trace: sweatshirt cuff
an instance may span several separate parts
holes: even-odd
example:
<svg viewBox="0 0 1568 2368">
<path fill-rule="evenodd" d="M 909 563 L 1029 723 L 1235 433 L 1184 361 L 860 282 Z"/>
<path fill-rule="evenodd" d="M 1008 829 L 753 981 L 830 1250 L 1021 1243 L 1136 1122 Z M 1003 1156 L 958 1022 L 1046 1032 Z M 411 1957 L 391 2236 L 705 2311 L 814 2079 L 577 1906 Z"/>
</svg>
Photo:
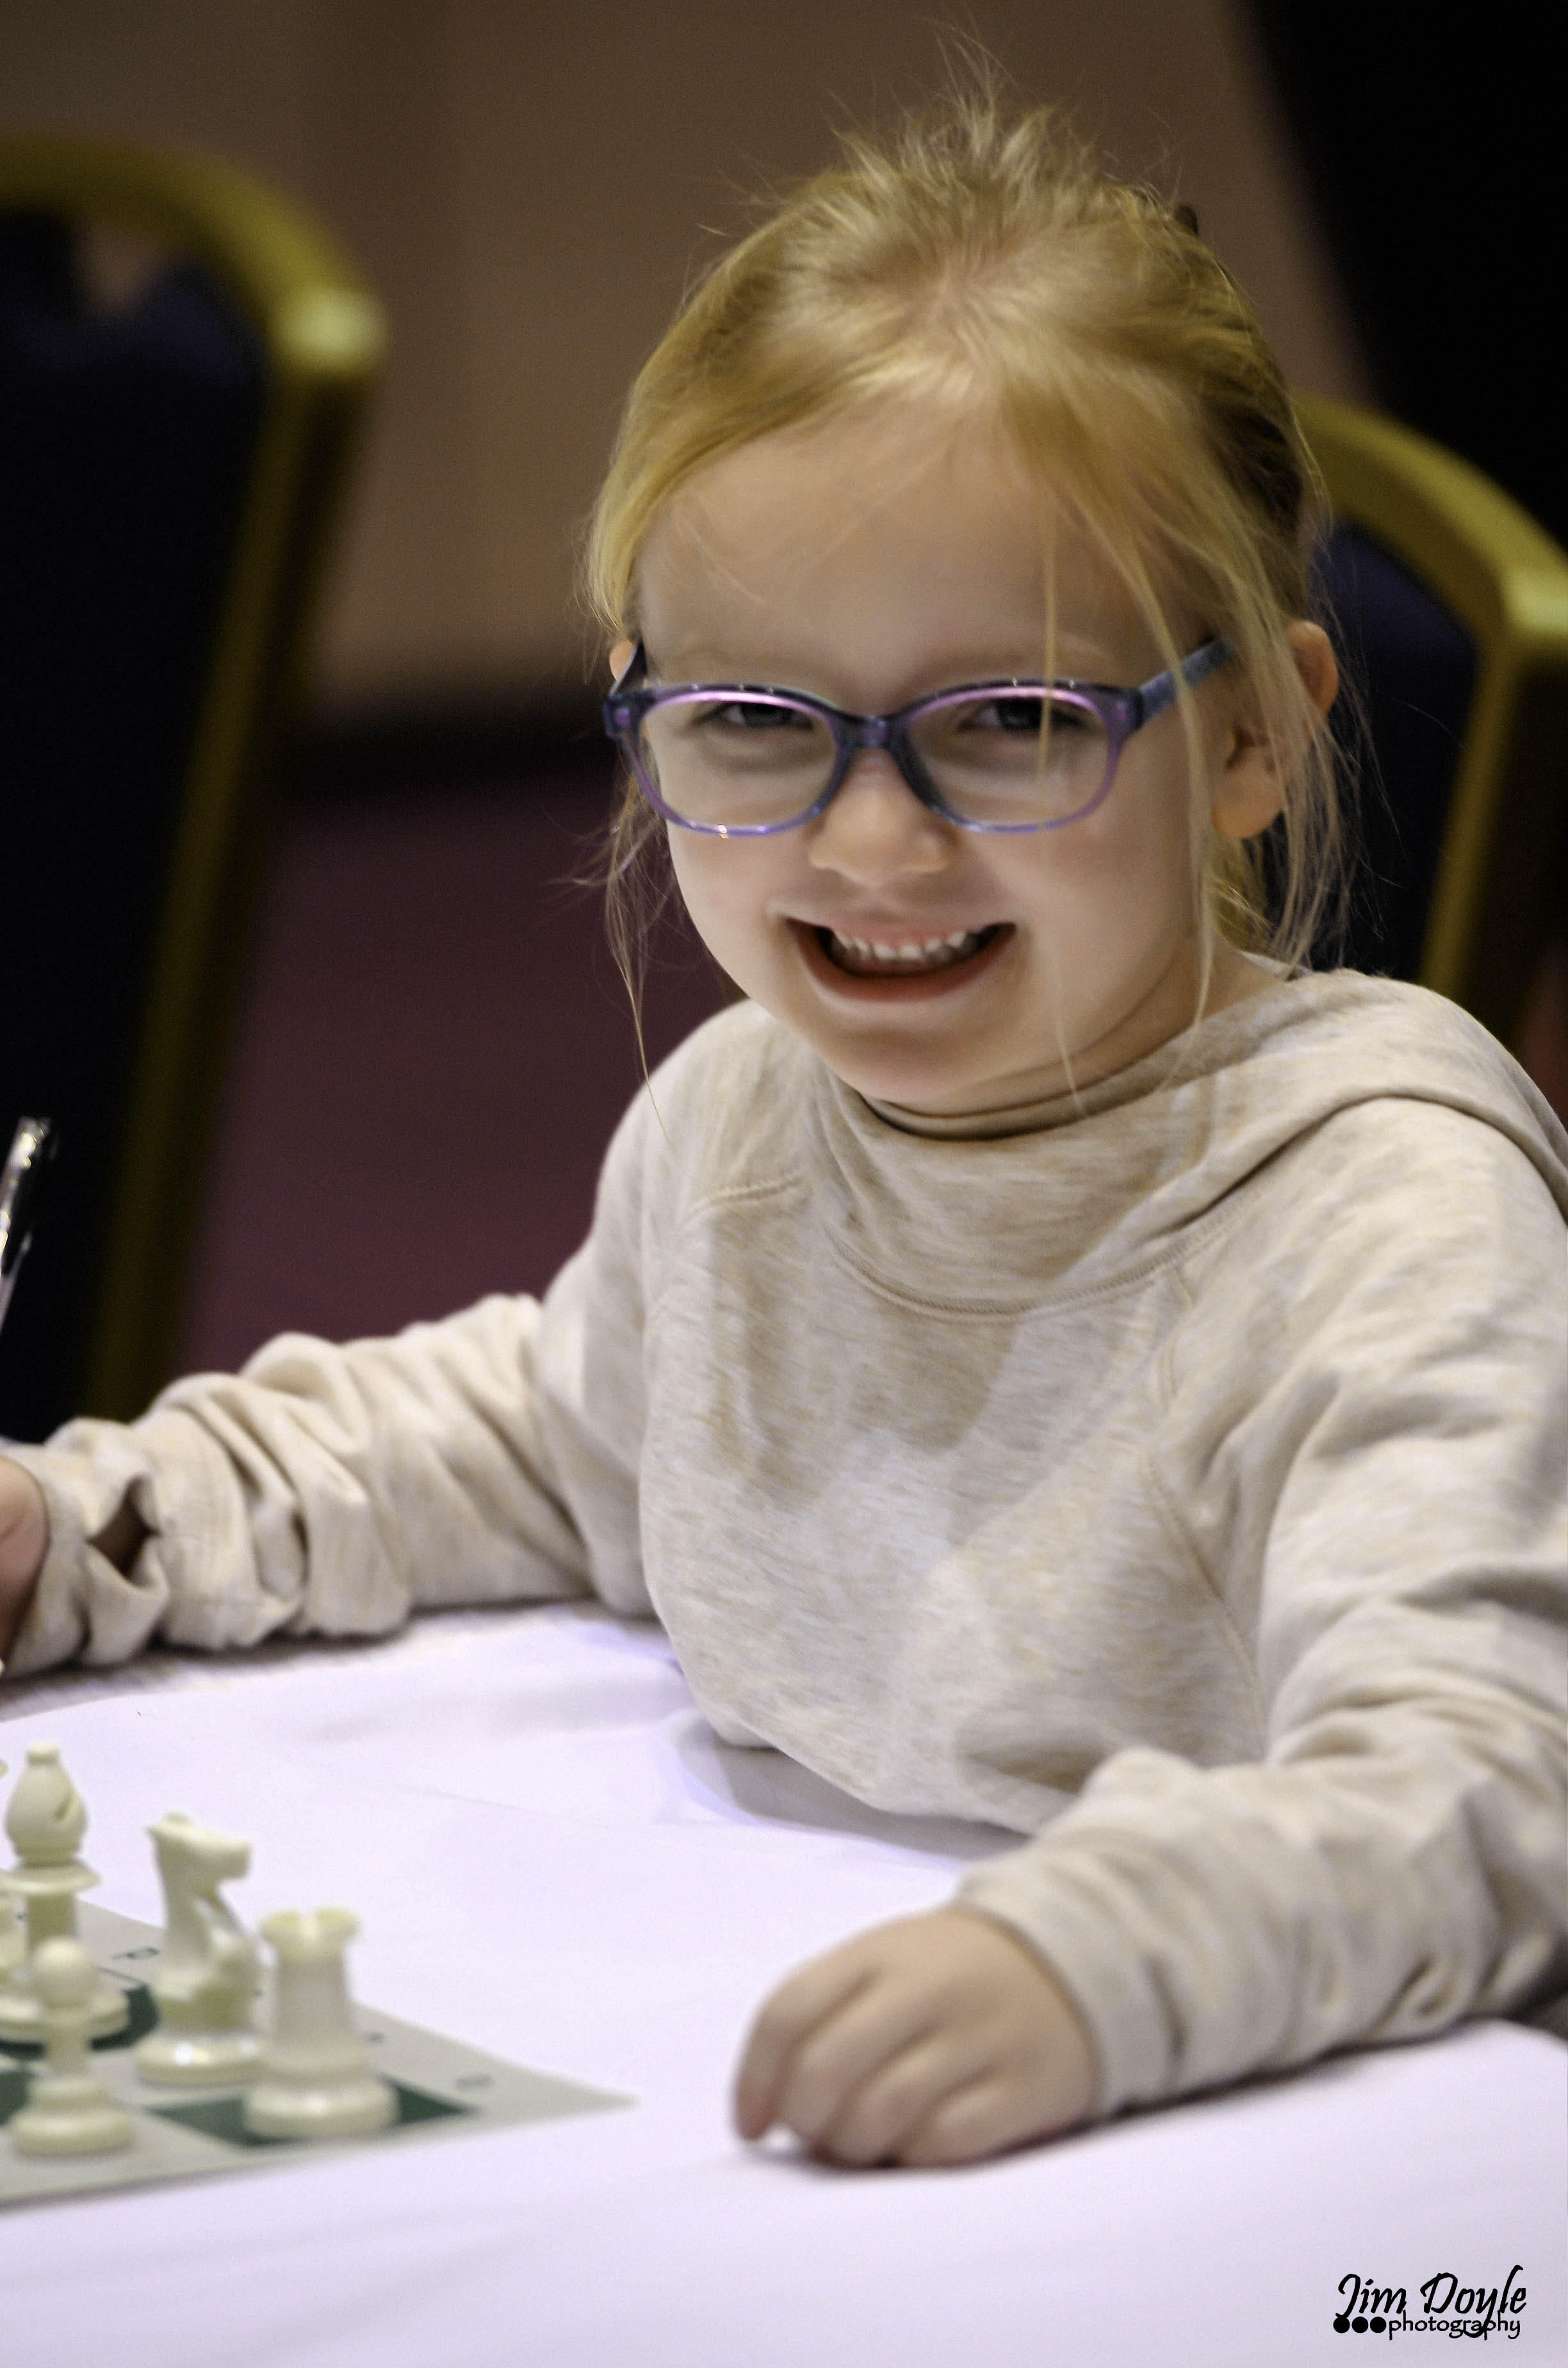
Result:
<svg viewBox="0 0 1568 2368">
<path fill-rule="evenodd" d="M 1009 1929 L 1042 1962 L 1074 2007 L 1089 2036 L 1098 2073 L 1093 2117 L 1105 2119 L 1130 2106 L 1157 2102 L 1176 2093 L 1177 2046 L 1171 2019 L 1148 1966 L 1089 1886 L 1080 1884 L 1076 1866 L 1042 1867 L 1035 1845 L 979 1864 L 960 1885 L 959 1901 Z"/>
</svg>

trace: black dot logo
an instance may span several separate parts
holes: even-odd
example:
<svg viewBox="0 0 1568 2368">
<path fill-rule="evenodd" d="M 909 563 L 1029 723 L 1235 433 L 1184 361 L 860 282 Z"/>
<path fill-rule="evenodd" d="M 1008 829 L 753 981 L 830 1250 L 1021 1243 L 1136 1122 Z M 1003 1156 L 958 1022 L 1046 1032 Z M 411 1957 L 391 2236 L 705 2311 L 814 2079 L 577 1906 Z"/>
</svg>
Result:
<svg viewBox="0 0 1568 2368">
<path fill-rule="evenodd" d="M 1358 2316 L 1351 2320 L 1351 2329 L 1358 2334 L 1368 2331 L 1369 2321 L 1365 2317 Z"/>
<path fill-rule="evenodd" d="M 1334 2330 L 1342 2333 L 1349 2330 L 1350 2321 L 1348 2315 L 1344 2313 L 1335 2316 L 1333 2322 Z"/>
<path fill-rule="evenodd" d="M 1384 2317 L 1381 2316 L 1373 2316 L 1369 2322 L 1370 2330 L 1380 2334 L 1385 2331 L 1387 2323 Z"/>
</svg>

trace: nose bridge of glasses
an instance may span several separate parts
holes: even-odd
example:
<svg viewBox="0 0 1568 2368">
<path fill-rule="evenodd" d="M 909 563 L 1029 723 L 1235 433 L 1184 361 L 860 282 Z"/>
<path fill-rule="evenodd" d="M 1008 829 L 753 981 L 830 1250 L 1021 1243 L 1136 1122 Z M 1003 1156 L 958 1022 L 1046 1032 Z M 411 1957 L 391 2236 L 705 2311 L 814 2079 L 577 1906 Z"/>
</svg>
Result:
<svg viewBox="0 0 1568 2368">
<path fill-rule="evenodd" d="M 846 715 L 841 713 L 838 718 L 840 748 L 846 767 L 861 752 L 890 749 L 894 727 L 889 717 L 881 715 Z"/>
<path fill-rule="evenodd" d="M 838 754 L 834 797 L 858 768 L 861 756 L 883 756 L 888 761 L 888 774 L 894 774 L 929 813 L 942 813 L 944 809 L 910 737 L 910 719 L 905 712 L 896 715 L 847 715 L 840 710 L 835 719 Z"/>
<path fill-rule="evenodd" d="M 861 757 L 881 755 L 889 760 L 886 769 L 877 768 L 885 780 L 896 776 L 903 788 L 930 811 L 940 811 L 930 783 L 899 718 L 883 715 L 846 715 L 840 712 L 835 719 L 838 754 L 833 796 L 836 797 L 858 768 Z"/>
</svg>

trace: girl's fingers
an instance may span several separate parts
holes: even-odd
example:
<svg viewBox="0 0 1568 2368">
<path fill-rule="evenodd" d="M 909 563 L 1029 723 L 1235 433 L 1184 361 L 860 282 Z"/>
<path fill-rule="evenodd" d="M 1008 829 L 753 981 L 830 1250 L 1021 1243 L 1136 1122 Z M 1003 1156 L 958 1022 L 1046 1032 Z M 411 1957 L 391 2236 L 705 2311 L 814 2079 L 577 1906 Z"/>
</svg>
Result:
<svg viewBox="0 0 1568 2368">
<path fill-rule="evenodd" d="M 927 2112 L 907 2127 L 897 2148 L 896 2160 L 908 2168 L 937 2168 L 968 2162 L 1052 2133 L 1054 2125 L 1036 2111 L 1032 2116 L 1016 2081 L 990 2071 L 979 2078 L 950 2089 L 935 2100 Z"/>
<path fill-rule="evenodd" d="M 952 2086 L 934 2100 L 926 2114 L 908 2126 L 898 2147 L 897 2159 L 908 2167 L 937 2167 L 966 2162 L 1028 2143 L 1062 2135 L 1083 2122 L 1086 2110 L 1076 2059 L 1064 2060 L 1054 2055 L 1030 2068 L 1007 2060 L 990 2062 L 974 2078 Z"/>
<path fill-rule="evenodd" d="M 904 2145 L 913 2133 L 926 2125 L 947 2097 L 976 2079 L 985 2065 L 985 2051 L 956 2044 L 950 2032 L 927 2032 L 882 2061 L 845 2100 L 835 2115 L 814 2137 L 815 2151 L 835 2162 L 860 2167 L 905 2159 Z"/>
<path fill-rule="evenodd" d="M 775 2100 L 775 2115 L 809 2144 L 836 2154 L 827 2136 L 861 2094 L 889 2073 L 893 2063 L 930 2036 L 939 2015 L 939 2004 L 930 1992 L 914 1984 L 872 1977 L 827 2015 L 799 2043 L 784 2067 Z"/>
<path fill-rule="evenodd" d="M 0 1457 L 0 1657 L 8 1652 L 25 1613 L 47 1549 L 49 1534 L 48 1512 L 42 1493 L 33 1476 L 9 1458 Z"/>
<path fill-rule="evenodd" d="M 1078 2016 L 1047 1972 L 1012 1935 L 965 1910 L 941 1910 L 886 1926 L 808 1965 L 781 1987 L 758 2015 L 737 2073 L 734 2119 L 743 2136 L 756 2138 L 780 2121 L 820 2153 L 839 2162 L 956 2161 L 1063 2129 L 1086 2117 L 1093 2104 L 1093 2063 Z"/>
<path fill-rule="evenodd" d="M 778 2098 L 793 2056 L 807 2036 L 869 1982 L 872 1974 L 853 1948 L 835 1951 L 810 1964 L 784 1983 L 766 2002 L 752 2026 L 736 2076 L 733 2106 L 736 2127 L 743 2137 L 761 2138 L 778 2117 Z"/>
</svg>

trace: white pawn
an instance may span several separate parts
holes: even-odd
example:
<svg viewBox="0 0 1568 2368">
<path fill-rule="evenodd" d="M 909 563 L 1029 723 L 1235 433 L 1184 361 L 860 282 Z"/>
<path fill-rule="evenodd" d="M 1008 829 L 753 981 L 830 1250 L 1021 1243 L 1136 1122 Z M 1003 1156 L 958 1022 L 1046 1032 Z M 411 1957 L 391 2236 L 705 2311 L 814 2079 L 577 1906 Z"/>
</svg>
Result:
<svg viewBox="0 0 1568 2368">
<path fill-rule="evenodd" d="M 5 1825 L 19 1861 L 0 1882 L 23 1907 L 27 1923 L 25 1952 L 0 1983 L 0 2042 L 38 2043 L 42 2037 L 42 2008 L 34 1985 L 33 1967 L 39 1950 L 51 1940 L 76 1940 L 75 1895 L 99 1880 L 75 1855 L 87 1824 L 86 1811 L 61 1761 L 57 1745 L 42 1743 L 28 1747 L 27 1767 L 13 1791 Z M 125 2026 L 129 2010 L 125 1992 L 96 1973 L 86 2011 L 88 2037 L 105 2037 Z"/>
<path fill-rule="evenodd" d="M 106 2084 L 89 2067 L 88 2048 L 97 1972 L 85 1949 L 72 1938 L 45 1941 L 33 1958 L 32 1972 L 41 2011 L 46 2066 L 32 2075 L 28 2105 L 11 2116 L 9 2127 L 14 2146 L 24 2154 L 59 2156 L 113 2151 L 131 2145 L 135 2135 L 134 2117 L 116 2102 Z"/>
<path fill-rule="evenodd" d="M 170 1813 L 150 1828 L 167 1910 L 161 1960 L 150 1984 L 159 2012 L 159 2026 L 136 2047 L 137 2069 L 144 2078 L 165 2084 L 239 2086 L 255 2073 L 261 2049 L 251 2021 L 259 1962 L 255 1945 L 218 1891 L 220 1883 L 246 1874 L 250 1861 L 249 1844 L 199 1826 L 180 1813 Z"/>
<path fill-rule="evenodd" d="M 291 2138 L 332 2138 L 371 2133 L 397 2118 L 397 2095 L 392 2084 L 369 2068 L 368 2051 L 353 2027 L 343 1954 L 359 1926 L 348 1910 L 327 1907 L 309 1914 L 288 1910 L 267 1918 L 260 1929 L 278 1958 L 274 2031 L 263 2049 L 261 2078 L 246 2096 L 244 2112 L 246 2128 L 260 2135 Z"/>
</svg>

